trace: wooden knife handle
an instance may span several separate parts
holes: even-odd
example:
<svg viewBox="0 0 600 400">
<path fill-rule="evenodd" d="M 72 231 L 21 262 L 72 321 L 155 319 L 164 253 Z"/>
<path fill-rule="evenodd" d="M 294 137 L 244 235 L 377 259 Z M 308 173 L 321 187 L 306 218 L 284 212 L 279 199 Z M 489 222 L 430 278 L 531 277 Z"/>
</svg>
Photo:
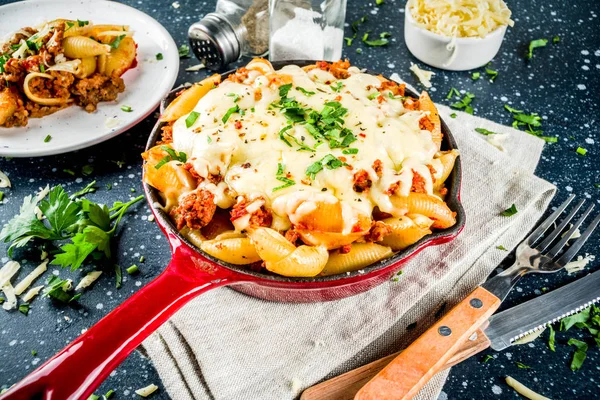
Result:
<svg viewBox="0 0 600 400">
<path fill-rule="evenodd" d="M 361 389 L 355 396 L 355 400 L 390 400 L 411 399 L 428 381 L 434 374 L 438 372 L 468 339 L 491 315 L 499 307 L 501 300 L 483 288 L 479 287 L 470 294 L 403 351 Z"/>
<path fill-rule="evenodd" d="M 397 352 L 350 371 L 331 379 L 311 387 L 307 389 L 302 393 L 301 400 L 352 400 L 358 391 L 372 378 L 395 358 L 401 352 Z M 490 346 L 490 341 L 481 329 L 477 329 L 474 338 L 467 340 L 442 368 L 443 369 L 449 368 L 484 350 Z"/>
</svg>

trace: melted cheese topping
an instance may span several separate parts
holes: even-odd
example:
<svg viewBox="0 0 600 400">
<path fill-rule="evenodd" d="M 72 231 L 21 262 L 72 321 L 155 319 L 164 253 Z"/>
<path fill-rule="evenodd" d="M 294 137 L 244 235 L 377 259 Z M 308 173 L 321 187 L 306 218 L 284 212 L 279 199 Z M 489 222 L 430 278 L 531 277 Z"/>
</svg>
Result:
<svg viewBox="0 0 600 400">
<path fill-rule="evenodd" d="M 199 185 L 215 194 L 215 203 L 222 208 L 230 208 L 234 203 L 237 196 L 243 195 L 250 199 L 262 197 L 274 214 L 273 226 L 282 229 L 316 208 L 316 204 L 341 202 L 345 233 L 349 232 L 359 213 L 370 217 L 374 207 L 394 215 L 401 215 L 406 211 L 393 208 L 388 190 L 393 184 L 398 186 L 397 194 L 409 195 L 415 171 L 423 178 L 426 192 L 432 195 L 433 185 L 429 164 L 441 173 L 438 160 L 432 160 L 438 149 L 429 131 L 420 129 L 419 120 L 427 113 L 405 109 L 401 98 L 392 98 L 387 90 L 382 92 L 382 99 L 374 96 L 382 82 L 375 76 L 363 73 L 354 67 L 350 69 L 350 77 L 339 81 L 327 71 L 316 69 L 307 72 L 296 66 L 286 66 L 275 74 L 290 77 L 293 84 L 286 97 L 296 100 L 303 106 L 321 113 L 327 102 L 339 102 L 348 112 L 342 116 L 343 126 L 353 132 L 357 139 L 347 147 L 358 150 L 357 154 L 344 154 L 344 148 L 331 148 L 327 142 L 319 144 L 303 124 L 295 124 L 285 133 L 290 146 L 280 138 L 280 131 L 290 124 L 280 109 L 272 105 L 280 103 L 279 85 L 271 84 L 265 75 L 254 70 L 242 84 L 227 80 L 203 96 L 193 111 L 200 114 L 192 126 L 186 127 L 186 115 L 173 125 L 173 148 L 185 152 L 197 173 L 204 178 L 217 173 L 225 178 L 216 185 L 206 180 Z M 307 174 L 307 167 L 330 155 L 336 157 L 348 164 L 330 169 L 326 166 L 312 177 Z M 364 169 L 372 182 L 371 189 L 358 193 L 353 189 L 355 173 Z M 279 164 L 283 166 L 284 174 L 278 176 L 294 181 L 293 185 L 277 190 L 273 189 L 286 185 L 277 175 Z M 377 159 L 384 166 L 380 177 L 373 168 Z M 224 124 L 224 116 L 237 105 L 242 112 L 232 112 Z M 311 151 L 299 150 L 301 145 L 315 150 Z M 340 83 L 341 90 L 335 90 Z"/>
</svg>

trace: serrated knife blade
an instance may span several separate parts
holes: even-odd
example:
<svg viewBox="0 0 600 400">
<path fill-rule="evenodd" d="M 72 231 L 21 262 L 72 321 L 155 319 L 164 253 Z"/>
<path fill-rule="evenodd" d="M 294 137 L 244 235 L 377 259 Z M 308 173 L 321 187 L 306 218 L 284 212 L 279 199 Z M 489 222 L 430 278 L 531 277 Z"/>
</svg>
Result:
<svg viewBox="0 0 600 400">
<path fill-rule="evenodd" d="M 493 315 L 489 319 L 489 326 L 484 330 L 485 334 L 490 340 L 492 349 L 500 351 L 512 345 L 515 340 L 544 328 L 545 326 L 582 310 L 597 302 L 600 302 L 600 270 L 587 276 L 553 291 Z"/>
</svg>

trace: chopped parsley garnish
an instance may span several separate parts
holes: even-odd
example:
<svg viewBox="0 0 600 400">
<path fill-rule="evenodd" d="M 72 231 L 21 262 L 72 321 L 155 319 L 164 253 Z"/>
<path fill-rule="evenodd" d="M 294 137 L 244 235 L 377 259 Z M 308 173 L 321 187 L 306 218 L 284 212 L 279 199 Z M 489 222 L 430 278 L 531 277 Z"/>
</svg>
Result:
<svg viewBox="0 0 600 400">
<path fill-rule="evenodd" d="M 505 103 L 504 107 L 506 110 L 512 113 L 523 113 L 523 111 L 522 110 L 518 110 L 513 108 L 506 104 Z"/>
<path fill-rule="evenodd" d="M 72 289 L 72 284 L 70 280 L 63 280 L 58 277 L 53 275 L 48 279 L 46 287 L 44 291 L 44 295 L 65 303 L 71 302 L 74 297 L 67 293 Z"/>
<path fill-rule="evenodd" d="M 531 367 L 522 363 L 517 361 L 516 363 L 515 361 L 516 366 L 521 369 L 531 369 Z"/>
<path fill-rule="evenodd" d="M 487 363 L 495 358 L 492 357 L 494 356 L 492 356 L 488 354 L 489 355 L 485 355 L 483 359 L 483 363 Z"/>
<path fill-rule="evenodd" d="M 284 174 L 285 166 L 284 164 L 280 163 L 278 163 L 278 168 L 276 174 L 278 176 L 282 175 Z"/>
<path fill-rule="evenodd" d="M 529 115 L 522 113 L 517 113 L 519 114 L 514 114 L 513 117 L 516 121 L 526 124 L 532 127 L 537 127 L 541 126 L 541 118 L 537 113 L 533 113 Z"/>
<path fill-rule="evenodd" d="M 297 183 L 295 181 L 284 176 L 285 168 L 285 167 L 282 163 L 278 163 L 278 168 L 276 174 L 276 179 L 284 183 L 283 185 L 275 187 L 272 191 L 274 192 L 294 185 Z"/>
<path fill-rule="evenodd" d="M 488 68 L 486 68 L 485 71 L 488 76 L 489 76 L 491 81 L 494 82 L 498 75 L 498 72 L 494 70 L 492 70 Z"/>
<path fill-rule="evenodd" d="M 600 183 L 595 183 L 594 186 L 595 187 L 599 189 L 600 189 Z"/>
<path fill-rule="evenodd" d="M 389 42 L 387 39 L 383 38 L 375 40 L 367 40 L 363 39 L 363 42 L 367 45 L 372 47 L 376 47 L 383 46 L 387 45 Z"/>
<path fill-rule="evenodd" d="M 135 274 L 135 273 L 139 272 L 139 270 L 138 266 L 134 264 L 126 269 L 126 272 L 131 275 Z"/>
<path fill-rule="evenodd" d="M 32 350 L 31 352 L 32 356 L 36 356 L 37 355 L 37 351 L 36 350 Z"/>
<path fill-rule="evenodd" d="M 384 38 L 391 37 L 391 33 L 389 32 L 383 32 L 379 34 L 380 38 Z"/>
<path fill-rule="evenodd" d="M 9 59 L 12 58 L 7 54 L 3 54 L 5 55 L 0 55 L 0 73 L 4 73 L 5 71 L 4 66 Z"/>
<path fill-rule="evenodd" d="M 354 39 L 355 38 L 344 37 L 345 42 L 346 40 L 346 45 L 349 46 L 351 46 Z"/>
<path fill-rule="evenodd" d="M 538 136 L 542 139 L 548 143 L 554 143 L 558 142 L 558 138 L 557 137 L 543 136 Z"/>
<path fill-rule="evenodd" d="M 586 353 L 588 349 L 588 345 L 584 342 L 573 338 L 568 339 L 568 345 L 574 346 L 576 349 L 573 355 L 573 359 L 572 359 L 570 367 L 572 371 L 577 371 L 582 367 L 583 363 L 587 356 Z"/>
<path fill-rule="evenodd" d="M 67 25 L 67 29 L 64 30 L 66 31 L 73 27 L 75 24 L 71 22 L 67 21 L 64 23 Z"/>
<path fill-rule="evenodd" d="M 79 27 L 81 27 L 85 26 L 89 24 L 89 21 L 85 21 L 77 20 L 77 23 Z"/>
<path fill-rule="evenodd" d="M 363 42 L 367 40 L 369 36 L 369 35 L 368 31 L 367 33 L 364 33 L 362 39 Z"/>
<path fill-rule="evenodd" d="M 63 169 L 63 173 L 64 172 L 70 175 L 75 176 L 75 172 L 70 169 Z"/>
<path fill-rule="evenodd" d="M 351 24 L 351 27 L 354 33 L 357 33 L 358 31 L 358 26 L 363 23 L 367 21 L 367 16 L 363 16 L 363 17 L 356 21 Z"/>
<path fill-rule="evenodd" d="M 487 136 L 488 135 L 493 135 L 498 133 L 491 131 L 490 131 L 484 128 L 475 128 L 475 131 L 479 133 Z"/>
<path fill-rule="evenodd" d="M 299 150 L 314 152 L 315 150 L 311 148 L 302 142 L 300 141 L 294 136 L 288 133 L 287 131 L 293 128 L 293 125 L 287 125 L 287 126 L 281 129 L 279 133 L 279 138 L 284 142 L 290 147 L 293 147 L 289 140 L 287 139 L 290 139 L 297 144 L 300 148 Z"/>
<path fill-rule="evenodd" d="M 501 215 L 507 217 L 515 215 L 518 211 L 515 204 L 512 204 L 512 206 L 501 213 Z"/>
<path fill-rule="evenodd" d="M 471 76 L 472 80 L 477 80 L 479 79 L 481 74 L 479 73 L 481 72 L 473 72 Z"/>
<path fill-rule="evenodd" d="M 240 109 L 239 105 L 236 104 L 234 107 L 229 108 L 225 114 L 222 119 L 222 122 L 225 124 L 231 116 L 233 114 L 240 111 Z"/>
<path fill-rule="evenodd" d="M 46 72 L 45 65 L 43 64 L 39 64 L 39 66 L 40 72 L 44 73 Z"/>
<path fill-rule="evenodd" d="M 548 325 L 549 331 L 549 333 L 548 346 L 551 351 L 555 352 L 555 331 L 552 325 Z"/>
<path fill-rule="evenodd" d="M 383 4 L 384 2 L 384 0 L 376 0 L 376 5 L 378 5 L 378 6 Z"/>
<path fill-rule="evenodd" d="M 331 170 L 339 168 L 346 164 L 331 154 L 328 154 L 318 161 L 312 164 L 306 169 L 305 173 L 309 178 L 314 180 L 317 174 L 325 168 Z"/>
<path fill-rule="evenodd" d="M 122 107 L 121 105 L 121 110 L 125 112 L 131 112 L 133 111 L 131 107 L 132 106 L 123 105 Z"/>
<path fill-rule="evenodd" d="M 359 151 L 359 149 L 355 148 L 347 148 L 342 151 L 342 153 L 346 155 L 353 154 L 357 154 Z"/>
<path fill-rule="evenodd" d="M 508 251 L 503 245 L 500 245 L 496 246 L 496 249 L 504 251 Z"/>
<path fill-rule="evenodd" d="M 94 170 L 94 167 L 90 165 L 84 165 L 81 171 L 83 175 L 88 176 L 92 174 Z"/>
<path fill-rule="evenodd" d="M 2 201 L 4 197 L 4 192 L 0 191 L 0 201 Z"/>
<path fill-rule="evenodd" d="M 296 89 L 301 92 L 305 95 L 309 97 L 315 94 L 315 92 L 309 91 L 301 87 L 297 87 Z"/>
<path fill-rule="evenodd" d="M 188 45 L 184 44 L 182 44 L 178 49 L 178 51 L 180 58 L 187 58 L 189 57 L 190 49 Z"/>
<path fill-rule="evenodd" d="M 161 53 L 157 53 L 156 56 L 156 60 L 163 60 L 163 54 Z"/>
<path fill-rule="evenodd" d="M 168 146 L 164 145 L 160 147 L 163 151 L 169 153 L 164 157 L 156 164 L 155 169 L 159 169 L 165 164 L 171 161 L 178 161 L 184 163 L 187 161 L 187 155 L 183 152 L 178 153 L 173 149 Z"/>
<path fill-rule="evenodd" d="M 344 85 L 343 84 L 341 81 L 337 81 L 335 84 L 331 85 L 330 86 L 331 89 L 336 92 L 340 92 Z"/>
<path fill-rule="evenodd" d="M 238 94 L 234 93 L 230 93 L 226 94 L 226 96 L 230 97 L 234 97 L 233 98 L 234 103 L 237 103 L 239 101 L 240 97 Z"/>
<path fill-rule="evenodd" d="M 408 97 L 404 96 L 394 96 L 392 92 L 389 92 L 387 97 L 393 100 L 399 100 L 403 101 Z"/>
<path fill-rule="evenodd" d="M 193 126 L 197 119 L 200 115 L 200 113 L 195 111 L 192 111 L 188 116 L 185 121 L 186 125 L 186 128 L 191 128 L 189 127 Z"/>
<path fill-rule="evenodd" d="M 587 150 L 585 148 L 579 147 L 576 150 L 577 154 L 582 155 L 580 156 L 585 156 L 587 154 Z"/>
<path fill-rule="evenodd" d="M 453 97 L 460 97 L 460 92 L 455 88 L 451 88 L 446 97 L 446 99 L 451 99 Z"/>
<path fill-rule="evenodd" d="M 114 41 L 110 43 L 110 47 L 114 49 L 117 49 L 119 46 L 122 40 L 123 39 L 124 39 L 126 35 L 121 35 L 117 37 L 113 40 Z"/>
<path fill-rule="evenodd" d="M 362 54 L 362 49 L 361 48 L 357 48 L 356 51 L 357 54 Z"/>
<path fill-rule="evenodd" d="M 51 141 L 52 137 L 51 135 L 47 135 L 44 140 L 44 143 L 47 143 Z"/>
<path fill-rule="evenodd" d="M 557 34 L 557 36 L 554 36 L 552 40 L 553 44 L 556 44 L 560 42 L 560 38 Z"/>
<path fill-rule="evenodd" d="M 105 399 L 109 399 L 114 395 L 115 391 L 112 389 L 108 391 L 104 396 Z"/>
<path fill-rule="evenodd" d="M 28 303 L 24 303 L 20 305 L 19 306 L 18 308 L 19 312 L 20 312 L 26 316 L 27 316 L 29 311 L 30 307 Z"/>
<path fill-rule="evenodd" d="M 81 190 L 72 194 L 70 197 L 72 199 L 83 196 L 89 193 L 94 193 L 96 190 L 95 186 L 96 182 L 95 180 L 94 180 L 84 188 Z"/>
<path fill-rule="evenodd" d="M 117 264 L 114 265 L 115 273 L 115 286 L 118 290 L 122 285 L 122 272 L 121 267 Z"/>
<path fill-rule="evenodd" d="M 366 97 L 370 100 L 373 100 L 380 96 L 380 93 L 379 92 L 375 92 L 371 94 Z"/>
<path fill-rule="evenodd" d="M 536 39 L 538 40 L 534 40 L 529 43 L 528 51 L 526 55 L 527 60 L 528 59 L 532 59 L 533 57 L 533 51 L 535 48 L 544 47 L 547 45 L 548 40 L 546 39 Z"/>
<path fill-rule="evenodd" d="M 455 119 L 457 116 L 457 114 L 455 113 L 451 113 L 450 116 L 451 118 Z"/>
<path fill-rule="evenodd" d="M 291 82 L 290 84 L 286 84 L 279 87 L 279 93 L 280 97 L 285 98 L 286 98 L 289 91 L 292 87 L 292 86 Z"/>
<path fill-rule="evenodd" d="M 473 109 L 470 105 L 472 101 L 475 97 L 476 96 L 470 93 L 466 93 L 464 97 L 461 100 L 450 105 L 453 108 L 460 109 L 464 109 L 464 111 L 470 114 L 473 114 Z"/>
<path fill-rule="evenodd" d="M 207 142 L 208 144 L 212 143 L 212 138 L 209 136 L 207 136 Z"/>
</svg>

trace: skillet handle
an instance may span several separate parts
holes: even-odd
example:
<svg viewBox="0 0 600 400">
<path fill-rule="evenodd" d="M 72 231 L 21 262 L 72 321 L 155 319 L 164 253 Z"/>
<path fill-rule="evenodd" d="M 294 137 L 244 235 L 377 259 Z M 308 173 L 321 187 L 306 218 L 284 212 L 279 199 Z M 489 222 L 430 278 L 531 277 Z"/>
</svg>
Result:
<svg viewBox="0 0 600 400">
<path fill-rule="evenodd" d="M 356 393 L 355 400 L 407 400 L 412 399 L 434 374 L 440 371 L 442 367 L 463 344 L 500 306 L 501 300 L 480 286 L 470 294 L 403 351 L 361 389 Z"/>
<path fill-rule="evenodd" d="M 15 385 L 0 398 L 2 400 L 28 400 L 33 398 L 46 400 L 87 399 L 109 374 L 115 368 L 145 339 L 178 310 L 193 298 L 207 291 L 233 282 L 236 274 L 201 257 L 185 246 L 176 249 L 170 264 L 163 273 L 102 319 L 65 348 Z"/>
</svg>

